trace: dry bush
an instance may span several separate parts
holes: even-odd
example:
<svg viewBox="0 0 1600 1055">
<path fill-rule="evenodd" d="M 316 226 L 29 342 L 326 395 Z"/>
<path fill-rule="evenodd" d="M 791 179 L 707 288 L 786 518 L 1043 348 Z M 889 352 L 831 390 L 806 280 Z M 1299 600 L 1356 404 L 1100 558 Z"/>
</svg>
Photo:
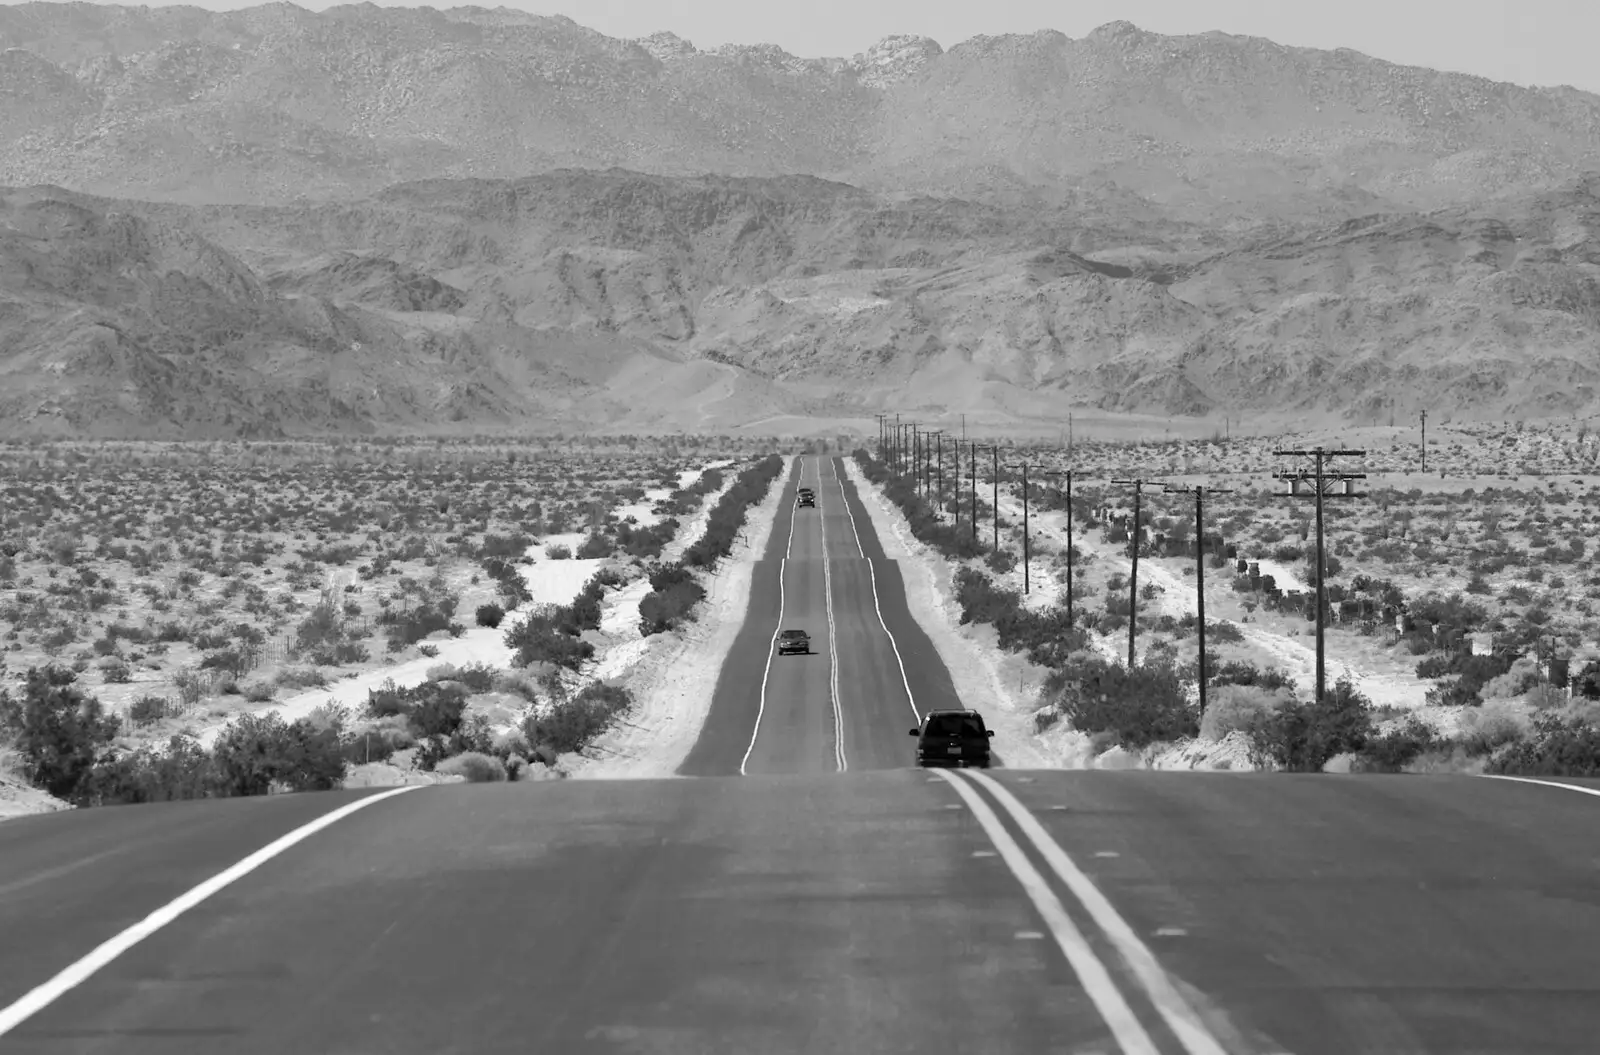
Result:
<svg viewBox="0 0 1600 1055">
<path fill-rule="evenodd" d="M 1293 692 L 1284 688 L 1271 688 L 1255 685 L 1228 684 L 1213 687 L 1208 691 L 1207 708 L 1200 724 L 1200 737 L 1207 740 L 1221 741 L 1234 732 L 1250 733 L 1263 718 L 1293 698 Z"/>
<path fill-rule="evenodd" d="M 461 776 L 469 782 L 503 782 L 509 779 L 506 764 L 496 757 L 478 752 L 466 752 L 443 760 L 436 765 L 434 771 L 447 776 Z"/>
</svg>

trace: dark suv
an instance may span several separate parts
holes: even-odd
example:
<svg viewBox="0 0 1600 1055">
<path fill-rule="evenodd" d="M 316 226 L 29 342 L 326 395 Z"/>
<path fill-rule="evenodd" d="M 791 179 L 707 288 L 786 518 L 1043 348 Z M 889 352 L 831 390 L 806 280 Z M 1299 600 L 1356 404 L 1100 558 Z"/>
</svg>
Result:
<svg viewBox="0 0 1600 1055">
<path fill-rule="evenodd" d="M 797 498 L 797 503 L 800 508 L 815 508 L 815 497 L 813 492 L 808 488 L 803 488 L 798 491 Z"/>
<path fill-rule="evenodd" d="M 932 710 L 924 716 L 921 726 L 910 730 L 910 735 L 917 737 L 916 762 L 919 767 L 942 766 L 989 768 L 991 756 L 990 740 L 995 732 L 986 728 L 981 714 L 974 710 Z"/>
<path fill-rule="evenodd" d="M 810 642 L 808 633 L 804 630 L 791 629 L 781 631 L 777 640 L 777 650 L 780 655 L 797 654 L 805 655 L 810 654 Z"/>
</svg>

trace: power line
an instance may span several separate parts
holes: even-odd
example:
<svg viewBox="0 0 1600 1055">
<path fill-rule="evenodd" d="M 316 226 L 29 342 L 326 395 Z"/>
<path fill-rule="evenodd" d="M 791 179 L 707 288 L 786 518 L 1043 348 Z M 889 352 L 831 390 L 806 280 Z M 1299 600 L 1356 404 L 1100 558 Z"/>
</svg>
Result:
<svg viewBox="0 0 1600 1055">
<path fill-rule="evenodd" d="M 1204 586 L 1205 541 L 1203 513 L 1204 496 L 1208 490 L 1212 493 L 1231 493 L 1232 489 L 1207 488 L 1203 486 L 1183 487 L 1166 484 L 1163 493 L 1172 494 L 1192 494 L 1195 500 L 1195 529 L 1197 564 L 1197 623 L 1199 654 L 1198 669 L 1199 710 L 1202 719 L 1206 710 L 1208 673 L 1206 667 Z"/>
<path fill-rule="evenodd" d="M 1116 485 L 1131 485 L 1134 489 L 1133 517 L 1130 534 L 1131 549 L 1130 602 L 1128 648 L 1128 669 L 1131 673 L 1135 668 L 1135 650 L 1137 618 L 1137 580 L 1139 545 L 1141 538 L 1140 513 L 1140 502 L 1143 486 L 1154 481 L 1148 481 L 1141 478 L 1117 478 L 1109 482 Z"/>
<path fill-rule="evenodd" d="M 1329 497 L 1345 498 L 1366 497 L 1353 491 L 1352 481 L 1367 478 L 1365 473 L 1330 473 L 1324 470 L 1325 460 L 1340 456 L 1362 456 L 1365 451 L 1317 447 L 1313 449 L 1278 450 L 1273 453 L 1281 457 L 1311 457 L 1315 469 L 1276 474 L 1276 478 L 1290 482 L 1289 496 L 1307 497 L 1304 485 L 1311 484 L 1309 495 L 1316 501 L 1316 566 L 1315 570 L 1316 644 L 1316 702 L 1321 705 L 1325 696 L 1325 648 L 1324 633 L 1326 620 L 1324 508 L 1324 500 Z M 1329 484 L 1342 484 L 1342 491 L 1329 493 Z"/>
</svg>

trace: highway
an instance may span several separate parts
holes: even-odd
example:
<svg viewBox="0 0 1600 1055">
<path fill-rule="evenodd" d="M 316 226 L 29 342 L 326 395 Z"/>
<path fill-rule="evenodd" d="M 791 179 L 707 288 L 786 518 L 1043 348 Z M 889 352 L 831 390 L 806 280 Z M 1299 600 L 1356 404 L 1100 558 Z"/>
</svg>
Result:
<svg viewBox="0 0 1600 1055">
<path fill-rule="evenodd" d="M 731 652 L 689 779 L 446 786 L 73 811 L 0 823 L 0 1053 L 568 1052 L 573 1053 L 1069 1053 L 1073 1055 L 1354 1055 L 1358 1053 L 1594 1053 L 1600 1044 L 1600 781 L 1521 782 L 1479 778 L 1061 771 L 925 772 L 907 768 L 912 712 L 940 692 L 941 672 L 907 615 L 898 577 L 829 461 L 804 458 L 797 473 L 821 495 L 817 511 L 785 509 L 755 580 L 745 632 L 756 645 Z M 747 685 L 764 674 L 779 605 L 819 641 L 818 655 L 773 660 L 765 698 Z"/>
<path fill-rule="evenodd" d="M 796 459 L 765 554 L 756 564 L 746 619 L 719 679 L 704 731 L 679 771 L 683 776 L 796 775 L 904 768 L 914 757 L 914 741 L 908 734 L 928 709 L 963 706 L 940 656 L 907 609 L 903 582 L 895 562 L 888 560 L 859 497 L 834 458 Z M 779 629 L 802 629 L 811 636 L 813 653 L 808 656 L 776 656 L 775 641 Z M 816 491 L 816 509 L 796 509 L 795 494 L 804 485 Z"/>
</svg>

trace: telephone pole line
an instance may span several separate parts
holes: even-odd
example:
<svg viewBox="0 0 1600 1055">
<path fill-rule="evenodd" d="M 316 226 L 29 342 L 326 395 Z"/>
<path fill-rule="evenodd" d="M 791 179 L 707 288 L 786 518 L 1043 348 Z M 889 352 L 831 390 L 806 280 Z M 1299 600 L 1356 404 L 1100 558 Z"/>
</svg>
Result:
<svg viewBox="0 0 1600 1055">
<path fill-rule="evenodd" d="M 942 502 L 942 438 L 943 430 L 931 430 L 924 434 L 938 439 L 939 465 L 938 478 L 940 486 L 940 493 L 933 501 L 934 510 L 936 519 L 942 519 L 942 511 L 939 507 Z M 932 487 L 934 480 L 934 458 L 932 445 L 925 443 L 925 465 L 924 469 L 926 476 L 924 491 L 925 500 L 932 491 Z"/>
<path fill-rule="evenodd" d="M 1153 482 L 1138 478 L 1120 478 L 1109 481 L 1114 484 L 1134 486 L 1134 496 L 1133 519 L 1130 532 L 1132 567 L 1130 578 L 1130 605 L 1128 651 L 1128 668 L 1130 672 L 1135 669 L 1135 651 L 1137 615 L 1137 578 L 1139 545 L 1141 536 L 1140 522 L 1141 495 L 1143 486 Z"/>
<path fill-rule="evenodd" d="M 1030 555 L 1029 506 L 1028 462 L 1024 461 L 1019 466 L 1021 473 L 1023 508 L 1023 553 L 1024 575 L 1024 595 L 1030 594 Z M 1034 468 L 1040 467 L 1035 463 Z"/>
<path fill-rule="evenodd" d="M 969 442 L 969 453 L 970 457 L 969 472 L 970 499 L 969 503 L 972 541 L 976 544 L 978 527 L 978 516 L 976 504 L 976 453 L 979 446 L 974 442 Z"/>
<path fill-rule="evenodd" d="M 1322 704 L 1325 694 L 1325 564 L 1324 499 L 1329 498 L 1359 498 L 1367 495 L 1354 492 L 1352 485 L 1355 480 L 1366 478 L 1366 474 L 1331 472 L 1325 471 L 1324 462 L 1334 457 L 1365 455 L 1365 450 L 1340 449 L 1332 450 L 1319 447 L 1312 449 L 1278 450 L 1273 453 L 1281 457 L 1311 457 L 1314 462 L 1314 469 L 1275 474 L 1276 479 L 1289 481 L 1290 487 L 1287 497 L 1314 497 L 1316 504 L 1316 564 L 1315 573 L 1316 643 L 1316 702 Z M 1332 484 L 1342 484 L 1342 489 L 1336 492 L 1329 489 Z M 1309 483 L 1310 491 L 1303 489 Z"/>
<path fill-rule="evenodd" d="M 1208 492 L 1212 494 L 1231 493 L 1235 489 L 1207 488 L 1198 485 L 1191 488 L 1171 485 L 1165 485 L 1165 494 L 1192 494 L 1195 500 L 1195 524 L 1197 563 L 1197 622 L 1199 653 L 1198 670 L 1199 712 L 1203 719 L 1207 704 L 1207 688 L 1208 676 L 1205 639 L 1206 624 L 1205 619 L 1204 570 L 1205 562 L 1205 540 L 1203 514 L 1204 495 Z"/>
<path fill-rule="evenodd" d="M 883 462 L 884 456 L 887 414 L 880 413 L 875 415 L 878 425 L 878 442 L 876 454 L 879 462 Z"/>
<path fill-rule="evenodd" d="M 1420 410 L 1421 428 L 1421 471 L 1425 474 L 1427 470 L 1426 461 L 1426 431 L 1427 409 Z"/>
</svg>

